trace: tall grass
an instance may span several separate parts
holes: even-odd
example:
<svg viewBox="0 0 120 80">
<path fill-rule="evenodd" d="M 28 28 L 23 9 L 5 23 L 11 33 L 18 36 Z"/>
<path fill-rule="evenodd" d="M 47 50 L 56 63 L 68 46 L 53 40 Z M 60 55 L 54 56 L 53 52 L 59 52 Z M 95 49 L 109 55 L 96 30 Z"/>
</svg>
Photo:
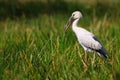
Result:
<svg viewBox="0 0 120 80">
<path fill-rule="evenodd" d="M 119 38 L 120 30 L 120 20 L 113 20 L 105 15 L 105 16 L 101 18 L 96 18 L 98 17 L 94 16 L 91 18 L 87 17 L 90 15 L 83 17 L 83 18 L 79 24 L 82 28 L 82 26 L 96 35 L 106 48 L 108 52 L 107 56 L 109 57 L 105 63 L 98 55 L 95 55 L 95 62 L 93 66 L 92 65 L 93 53 L 88 53 L 89 58 L 88 63 L 88 69 L 85 68 L 83 62 L 82 64 L 82 60 L 85 60 L 84 56 L 85 56 L 84 52 L 82 48 L 79 44 L 74 34 L 70 28 L 65 34 L 64 31 L 64 27 L 70 15 L 61 15 L 63 14 L 55 15 L 49 15 L 43 14 L 45 15 L 41 15 L 37 18 L 28 19 L 24 18 L 25 17 L 19 19 L 13 20 L 9 19 L 9 18 L 5 20 L 0 22 L 1 27 L 0 32 L 0 79 L 7 80 L 16 80 L 21 79 L 19 80 L 31 79 L 50 80 L 48 79 L 55 80 L 64 80 L 62 79 L 69 80 L 73 80 L 80 79 L 87 80 L 85 79 L 98 80 L 118 80 L 120 79 L 119 74 L 120 76 L 120 57 L 119 59 L 120 53 L 120 36 Z"/>
</svg>

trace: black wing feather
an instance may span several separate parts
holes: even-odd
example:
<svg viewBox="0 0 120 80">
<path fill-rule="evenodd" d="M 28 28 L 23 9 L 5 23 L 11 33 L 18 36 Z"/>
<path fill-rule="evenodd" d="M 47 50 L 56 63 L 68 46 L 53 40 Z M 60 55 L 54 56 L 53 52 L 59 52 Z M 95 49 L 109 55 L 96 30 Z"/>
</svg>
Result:
<svg viewBox="0 0 120 80">
<path fill-rule="evenodd" d="M 102 46 L 101 49 L 97 50 L 89 47 L 86 48 L 88 48 L 99 53 L 101 55 L 103 55 L 101 56 L 105 59 L 107 59 L 107 55 L 106 57 L 107 52 L 105 48 Z M 99 40 L 98 40 L 96 36 L 93 36 L 93 39 L 97 41 L 102 45 Z"/>
<path fill-rule="evenodd" d="M 93 37 L 94 40 L 99 42 L 100 44 L 100 41 L 96 38 L 98 37 L 94 36 Z"/>
<path fill-rule="evenodd" d="M 97 52 L 101 54 L 104 59 L 107 59 L 107 55 L 106 57 L 107 52 L 105 48 L 103 46 L 102 48 L 98 50 L 94 50 Z"/>
</svg>

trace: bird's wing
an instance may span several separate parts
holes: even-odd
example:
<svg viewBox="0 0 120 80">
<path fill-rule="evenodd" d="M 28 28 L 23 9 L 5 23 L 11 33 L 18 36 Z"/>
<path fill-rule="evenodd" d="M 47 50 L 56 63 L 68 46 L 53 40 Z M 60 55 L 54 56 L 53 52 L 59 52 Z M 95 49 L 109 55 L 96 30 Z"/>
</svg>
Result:
<svg viewBox="0 0 120 80">
<path fill-rule="evenodd" d="M 83 36 L 80 41 L 81 44 L 90 49 L 94 50 L 98 50 L 102 48 L 102 46 L 98 40 L 95 36 L 87 35 L 89 36 Z"/>
<path fill-rule="evenodd" d="M 98 50 L 102 48 L 102 46 L 100 42 L 93 33 L 90 32 L 80 27 L 76 34 L 79 42 L 81 43 L 79 44 L 81 44 L 87 48 L 94 50 Z"/>
</svg>

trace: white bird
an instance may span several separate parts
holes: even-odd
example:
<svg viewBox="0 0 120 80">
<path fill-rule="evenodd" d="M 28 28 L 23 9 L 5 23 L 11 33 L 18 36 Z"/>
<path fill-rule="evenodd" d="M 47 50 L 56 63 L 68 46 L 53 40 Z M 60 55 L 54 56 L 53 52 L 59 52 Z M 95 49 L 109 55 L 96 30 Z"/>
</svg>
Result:
<svg viewBox="0 0 120 80">
<path fill-rule="evenodd" d="M 85 55 L 87 51 L 89 52 L 93 51 L 91 52 L 95 52 L 100 56 L 102 56 L 105 61 L 107 57 L 107 55 L 106 57 L 107 51 L 106 50 L 100 42 L 93 33 L 90 32 L 82 28 L 77 26 L 79 19 L 83 18 L 82 17 L 82 13 L 80 11 L 76 11 L 72 13 L 72 15 L 68 21 L 65 27 L 65 32 L 67 30 L 71 23 L 72 23 L 72 29 L 73 31 L 76 35 L 79 42 L 83 48 L 85 52 Z"/>
</svg>

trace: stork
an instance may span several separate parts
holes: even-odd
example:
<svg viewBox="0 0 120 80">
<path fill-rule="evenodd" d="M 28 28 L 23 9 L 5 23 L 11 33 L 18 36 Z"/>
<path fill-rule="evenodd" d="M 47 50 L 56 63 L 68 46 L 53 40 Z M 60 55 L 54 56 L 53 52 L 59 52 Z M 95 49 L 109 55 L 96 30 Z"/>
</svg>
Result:
<svg viewBox="0 0 120 80">
<path fill-rule="evenodd" d="M 72 23 L 72 29 L 75 34 L 77 37 L 78 41 L 83 48 L 85 52 L 86 55 L 86 52 L 95 52 L 105 60 L 107 59 L 107 55 L 106 57 L 107 51 L 106 50 L 100 42 L 93 33 L 92 33 L 81 27 L 79 27 L 77 26 L 78 22 L 82 17 L 82 13 L 80 11 L 77 11 L 73 12 L 67 23 L 65 27 L 65 32 L 67 30 L 71 23 Z"/>
</svg>

